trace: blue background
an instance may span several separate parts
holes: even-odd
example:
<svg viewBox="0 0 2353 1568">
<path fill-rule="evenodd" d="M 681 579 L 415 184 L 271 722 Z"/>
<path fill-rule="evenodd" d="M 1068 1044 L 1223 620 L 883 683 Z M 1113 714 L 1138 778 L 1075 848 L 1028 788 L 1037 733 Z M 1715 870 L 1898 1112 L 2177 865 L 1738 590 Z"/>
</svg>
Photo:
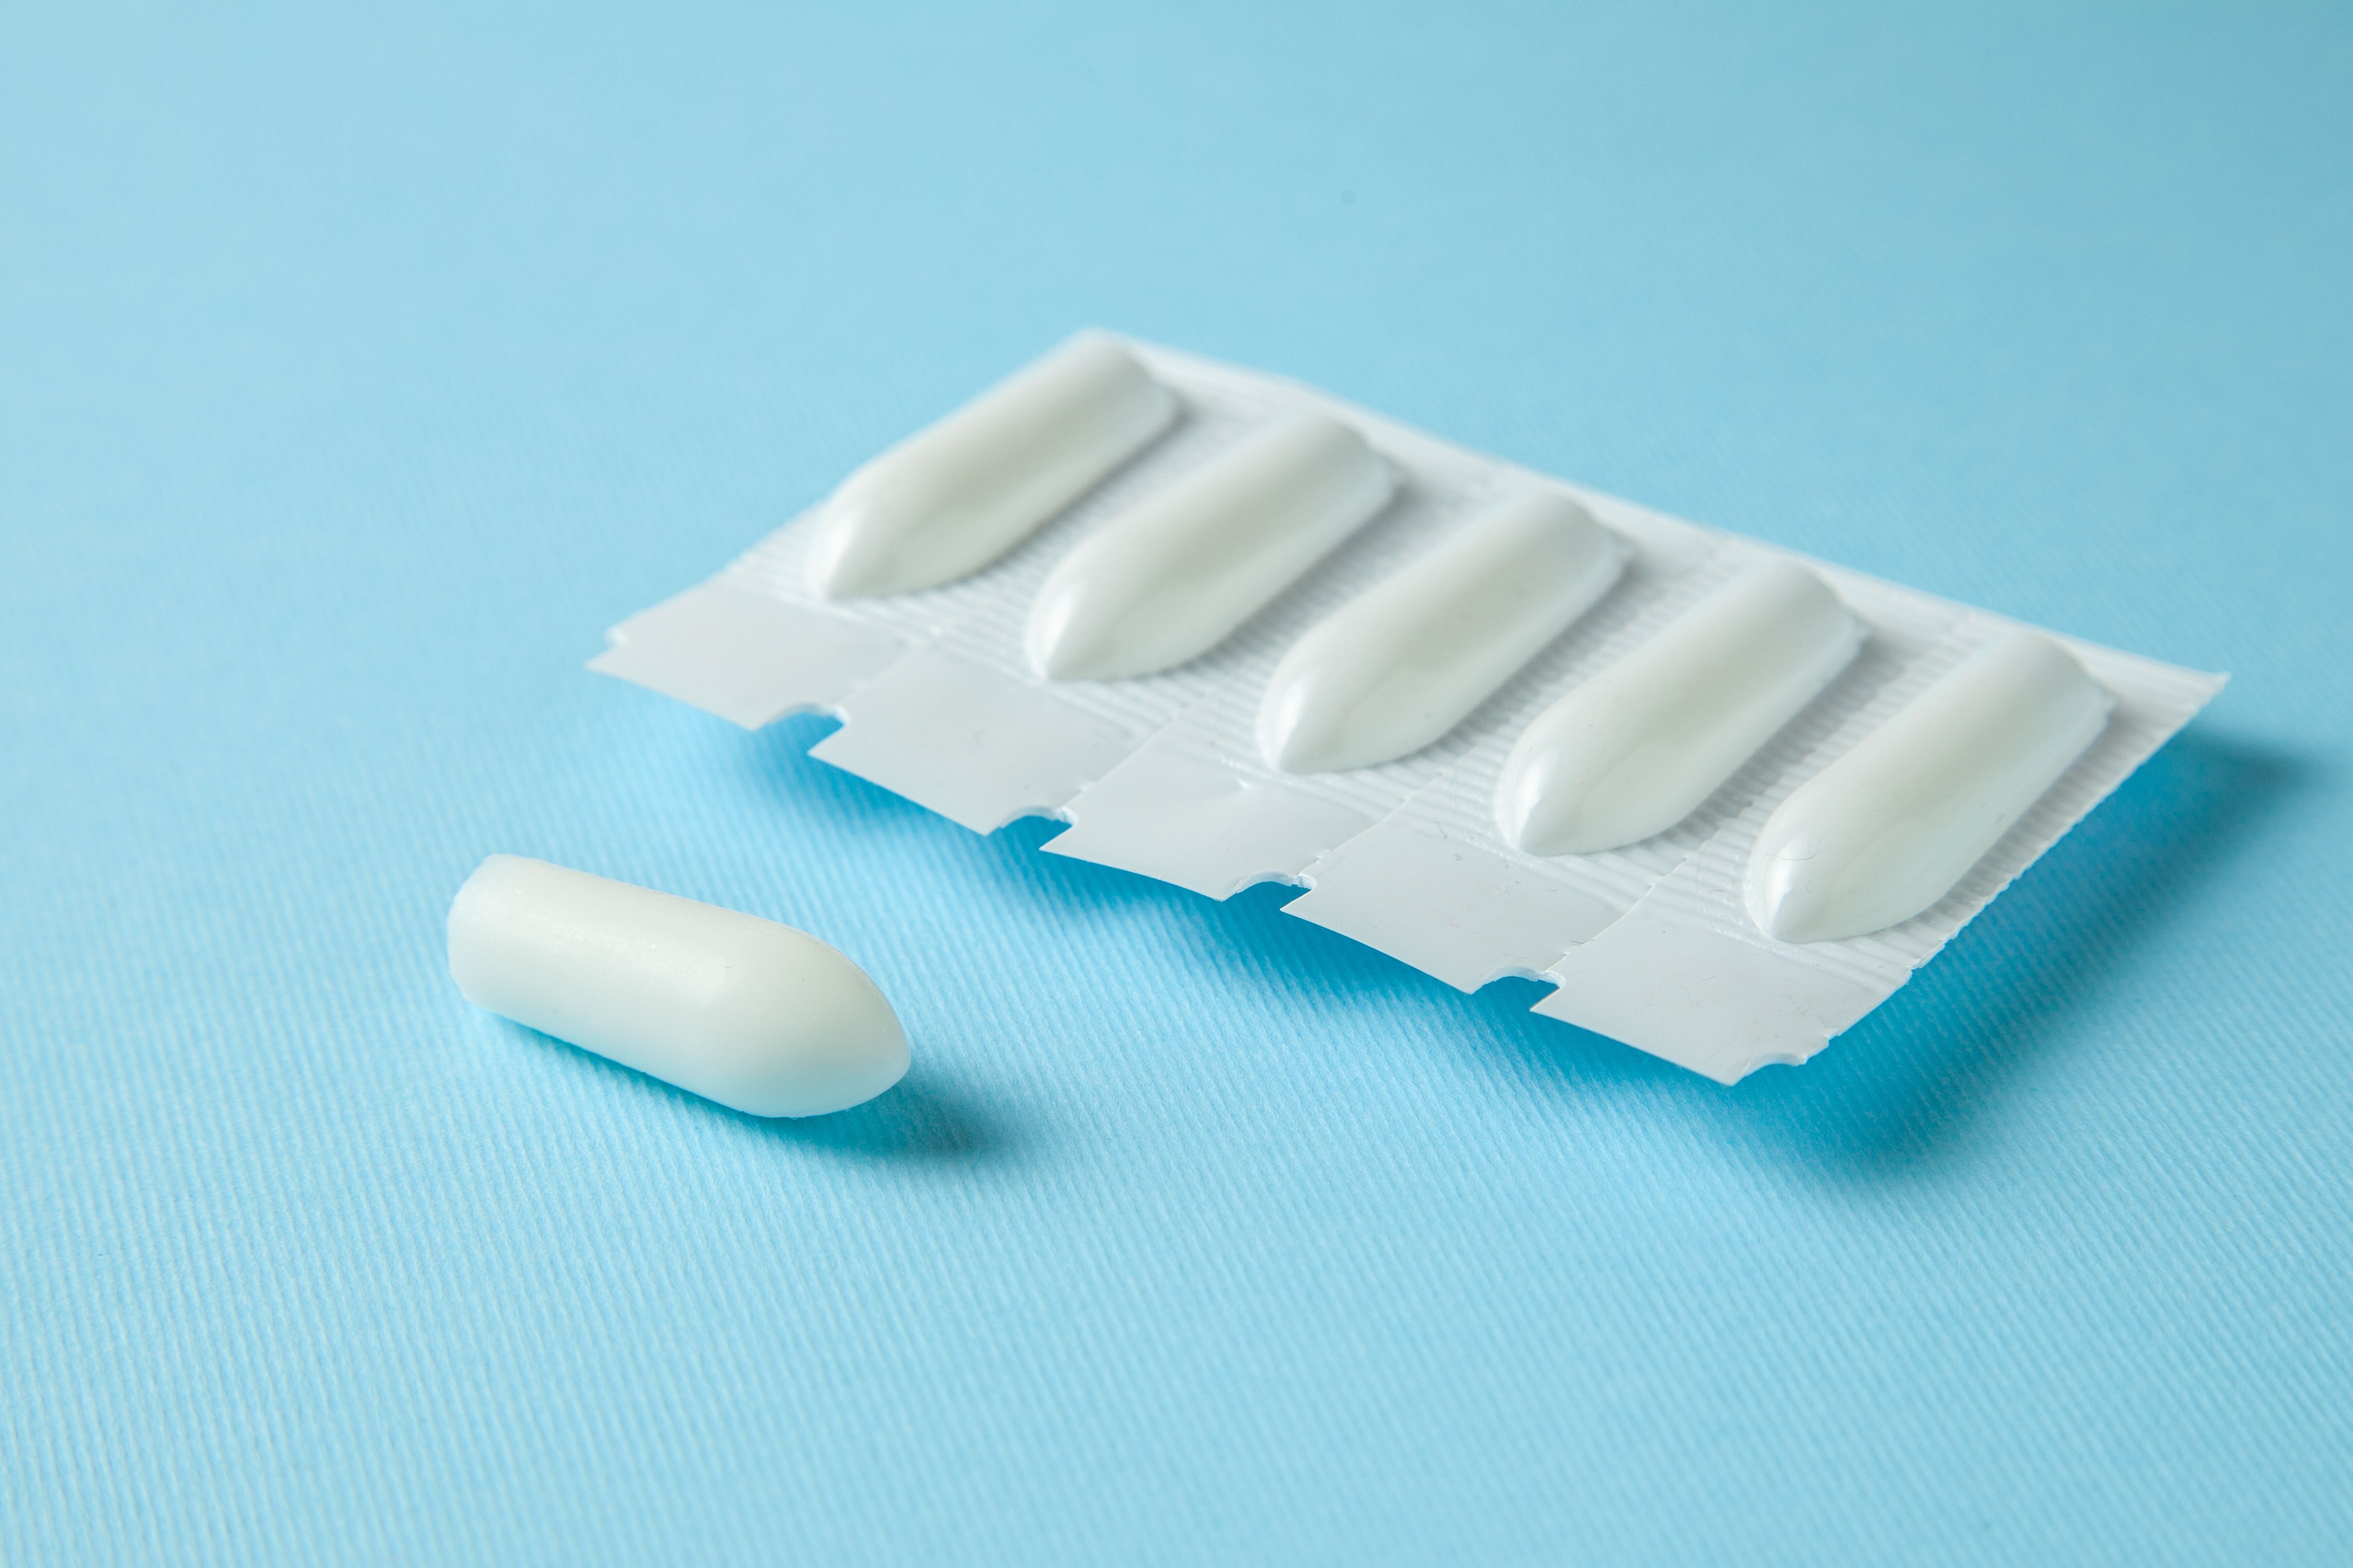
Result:
<svg viewBox="0 0 2353 1568">
<path fill-rule="evenodd" d="M 0 23 L 0 1533 L 7 1562 L 2316 1563 L 2353 1554 L 2353 982 L 2348 982 L 2353 440 L 2353 14 L 2341 5 L 1927 7 L 862 8 L 855 17 L 695 7 L 288 8 L 9 6 Z M 712 570 L 883 445 L 1088 322 L 1299 375 L 1459 439 L 1671 510 L 2100 640 L 2238 676 L 2221 700 L 1895 999 L 1814 1064 L 1724 1089 L 1524 1011 L 1532 984 L 1462 997 L 1247 895 L 1229 907 L 1035 851 L 1040 823 L 981 839 L 801 756 L 819 721 L 754 736 L 580 668 L 609 623 Z M 491 850 L 533 854 L 813 927 L 865 963 L 903 1010 L 917 1066 L 885 1100 L 810 1125 L 751 1121 L 468 1009 L 446 978 L 442 911 Z"/>
</svg>

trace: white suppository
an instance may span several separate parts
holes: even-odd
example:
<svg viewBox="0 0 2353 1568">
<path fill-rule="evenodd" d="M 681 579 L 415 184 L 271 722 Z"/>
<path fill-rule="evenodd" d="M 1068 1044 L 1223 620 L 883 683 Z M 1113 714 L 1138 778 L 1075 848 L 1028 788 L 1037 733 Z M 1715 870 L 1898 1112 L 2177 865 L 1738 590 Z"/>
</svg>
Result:
<svg viewBox="0 0 2353 1568">
<path fill-rule="evenodd" d="M 773 921 L 526 858 L 493 854 L 471 875 L 454 899 L 448 919 L 449 968 L 463 995 L 481 1007 L 733 1109 L 759 1117 L 807 1117 L 843 1110 L 880 1095 L 903 1077 L 911 1059 L 906 1038 L 889 1003 L 856 963 L 813 936 Z"/>
<path fill-rule="evenodd" d="M 1041 586 L 1030 616 L 1028 642 L 1032 668 L 1050 680 L 1104 680 L 1154 674 L 1197 658 L 1223 640 L 1379 510 L 1395 489 L 1395 474 L 1351 428 L 1319 414 L 1302 414 L 1254 435 L 1182 482 L 1109 522 L 1069 552 Z"/>
<path fill-rule="evenodd" d="M 852 473 L 828 500 L 815 575 L 824 593 L 837 599 L 897 594 L 934 587 L 969 575 L 1004 554 L 1161 432 L 1176 413 L 1176 401 L 1119 342 L 1103 334 L 1088 332 Z"/>
<path fill-rule="evenodd" d="M 1767 819 L 1751 850 L 1744 888 L 1746 906 L 1761 930 L 1784 942 L 1810 942 L 1869 934 L 1908 920 L 1943 898 L 2099 736 L 2116 700 L 2052 638 L 2017 631 L 1984 647 L 1791 794 Z"/>
<path fill-rule="evenodd" d="M 1259 710 L 1257 739 L 1265 760 L 1288 773 L 1320 773 L 1371 767 L 1419 751 L 1440 739 L 1584 614 L 1615 584 L 1622 570 L 1625 550 L 1580 505 L 1561 492 L 1543 489 L 1509 500 L 1323 621 L 1294 643 L 1270 678 Z"/>
<path fill-rule="evenodd" d="M 2022 627 L 1996 616 L 1665 515 L 1458 447 L 1305 386 L 1139 342 L 1089 333 L 896 450 L 948 452 L 913 481 L 853 481 L 710 580 L 621 624 L 593 666 L 754 727 L 804 708 L 842 719 L 813 752 L 984 832 L 1026 814 L 1068 822 L 1048 851 L 1136 870 L 1217 898 L 1269 879 L 1307 889 L 1285 908 L 1469 990 L 1507 974 L 1555 984 L 1535 1008 L 1729 1082 L 1767 1063 L 1801 1061 L 1875 1006 L 2220 689 L 2221 679 Z M 842 575 L 863 483 L 923 501 L 871 510 L 892 568 Z M 968 433 L 992 405 L 1028 409 L 987 441 Z"/>
<path fill-rule="evenodd" d="M 1534 855 L 1551 856 L 1617 849 L 1666 831 L 1694 811 L 1843 670 L 1862 646 L 1862 628 L 1817 574 L 1788 562 L 1759 564 L 1714 593 L 1629 655 L 1567 692 L 1522 733 L 1506 762 L 1496 800 L 1500 824 L 1513 845 Z"/>
</svg>

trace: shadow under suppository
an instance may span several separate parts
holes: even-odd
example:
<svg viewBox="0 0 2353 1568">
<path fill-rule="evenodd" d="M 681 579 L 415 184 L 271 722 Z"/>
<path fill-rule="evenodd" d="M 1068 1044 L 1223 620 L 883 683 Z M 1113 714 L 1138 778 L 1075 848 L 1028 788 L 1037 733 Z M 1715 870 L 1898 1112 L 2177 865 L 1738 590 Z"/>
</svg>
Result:
<svg viewBox="0 0 2353 1568">
<path fill-rule="evenodd" d="M 499 1028 L 519 1039 L 560 1051 L 591 1074 L 607 1074 L 645 1094 L 670 1101 L 677 1112 L 781 1142 L 851 1157 L 905 1162 L 971 1162 L 1003 1157 L 1015 1143 L 1005 1120 L 955 1085 L 944 1073 L 918 1060 L 901 1082 L 874 1099 L 845 1110 L 807 1118 L 762 1118 L 727 1107 L 664 1080 L 511 1020 L 497 1019 Z"/>
<path fill-rule="evenodd" d="M 1166 906 L 1194 928 L 1204 954 L 1273 984 L 1291 981 L 1328 1014 L 1443 1010 L 1466 1047 L 1491 1053 L 1531 1081 L 1573 1094 L 1662 1096 L 1725 1137 L 1761 1142 L 1813 1168 L 1852 1173 L 1912 1170 L 1953 1146 L 1999 1095 L 2003 1079 L 2095 1026 L 2117 972 L 2127 969 L 2165 921 L 2194 917 L 2200 892 L 2284 826 L 2322 778 L 2314 761 L 2194 725 L 2162 748 L 1879 1008 L 1805 1066 L 1764 1069 L 1728 1090 L 1597 1035 L 1524 1011 L 1544 994 L 1535 982 L 1498 982 L 1471 998 L 1334 932 L 1274 916 L 1297 889 L 1260 887 L 1222 904 L 1141 877 L 1035 853 L 1060 826 L 1036 821 L 977 840 L 944 820 L 929 819 L 932 831 L 963 840 L 1034 897 L 1067 901 L 1074 913 L 1144 903 Z M 928 814 L 800 754 L 825 722 L 813 720 L 765 737 L 752 765 L 774 784 L 780 770 L 797 790 L 849 797 L 845 811 L 885 814 L 908 831 Z"/>
<path fill-rule="evenodd" d="M 2166 922 L 2197 919 L 2199 900 L 2217 879 L 2291 823 L 2295 806 L 2320 781 L 2321 768 L 2307 760 L 2192 727 L 2160 751 L 2028 871 L 1887 1002 L 1805 1067 L 1761 1071 L 1735 1092 L 1752 1131 L 1830 1165 L 1860 1170 L 1914 1169 L 1951 1148 L 1965 1129 L 1997 1101 L 2002 1079 L 2094 1030 L 2118 1000 L 2115 983 L 2137 963 Z"/>
<path fill-rule="evenodd" d="M 1004 1156 L 1013 1147 L 1008 1127 L 973 1099 L 919 1064 L 897 1086 L 862 1105 L 828 1115 L 799 1119 L 743 1119 L 781 1141 L 849 1155 L 899 1161 L 975 1162 Z"/>
</svg>

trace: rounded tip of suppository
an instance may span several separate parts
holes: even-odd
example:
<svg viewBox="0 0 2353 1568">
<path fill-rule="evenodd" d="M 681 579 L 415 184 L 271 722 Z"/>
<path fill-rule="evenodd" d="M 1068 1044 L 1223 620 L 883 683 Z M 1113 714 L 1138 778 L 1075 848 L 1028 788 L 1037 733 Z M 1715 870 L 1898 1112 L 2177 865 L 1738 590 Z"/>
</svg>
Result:
<svg viewBox="0 0 2353 1568">
<path fill-rule="evenodd" d="M 1497 826 L 1509 845 L 1524 853 L 1541 856 L 1565 852 L 1552 847 L 1549 837 L 1535 820 L 1536 792 L 1525 780 L 1507 776 L 1505 786 L 1497 793 L 1495 816 Z"/>
<path fill-rule="evenodd" d="M 1296 774 L 1337 772 L 1375 765 L 1391 760 L 1395 754 L 1349 733 L 1351 713 L 1316 701 L 1316 683 L 1311 675 L 1291 668 L 1289 659 L 1271 677 L 1255 721 L 1254 735 L 1261 754 L 1272 768 Z"/>
<path fill-rule="evenodd" d="M 922 573 L 912 570 L 891 519 L 878 514 L 872 500 L 847 485 L 826 503 L 811 549 L 809 580 L 816 592 L 828 599 L 841 600 L 884 596 L 936 585 Z"/>
<path fill-rule="evenodd" d="M 807 939 L 822 952 L 800 960 L 801 973 L 788 978 L 789 997 L 767 999 L 778 1022 L 764 1081 L 751 1102 L 740 1108 L 765 1117 L 804 1118 L 846 1110 L 877 1097 L 902 1081 L 912 1063 L 912 1051 L 903 1027 L 883 994 L 853 961 L 815 938 Z M 816 988 L 826 995 L 819 1005 L 810 1008 L 809 969 L 832 971 L 827 984 Z"/>
<path fill-rule="evenodd" d="M 1345 737 L 1322 727 L 1262 713 L 1257 722 L 1256 738 L 1259 750 L 1270 766 L 1285 773 L 1301 775 L 1352 770 L 1375 765 L 1388 759 L 1385 757 L 1359 755 L 1347 746 Z"/>
<path fill-rule="evenodd" d="M 1600 852 L 1635 842 L 1648 835 L 1628 830 L 1593 790 L 1575 779 L 1560 776 L 1567 771 L 1553 747 L 1525 737 L 1507 762 L 1495 798 L 1496 824 L 1509 844 L 1525 853 L 1545 857 Z"/>
<path fill-rule="evenodd" d="M 1080 635 L 1074 625 L 1076 607 L 1068 593 L 1060 593 L 1050 580 L 1042 591 L 1025 630 L 1024 644 L 1029 664 L 1039 678 L 1051 680 L 1075 680 L 1105 678 L 1096 672 L 1106 664 L 1102 647 L 1092 646 L 1094 640 Z"/>
<path fill-rule="evenodd" d="M 1760 931 L 1776 941 L 1796 944 L 1835 940 L 1862 933 L 1862 930 L 1846 929 L 1854 924 L 1837 889 L 1822 883 L 1818 845 L 1799 838 L 1778 844 L 1761 838 L 1747 868 L 1743 885 L 1743 901 L 1748 916 Z"/>
<path fill-rule="evenodd" d="M 1577 809 L 1576 801 L 1562 795 L 1545 796 L 1539 788 L 1526 787 L 1506 793 L 1498 799 L 1497 822 L 1508 843 L 1523 853 L 1542 857 L 1592 853 L 1617 847 L 1620 841 L 1595 832 Z"/>
<path fill-rule="evenodd" d="M 1271 727 L 1263 717 L 1259 722 L 1256 739 L 1261 754 L 1271 767 L 1297 776 L 1342 771 L 1372 764 L 1349 757 L 1332 737 L 1310 734 L 1301 730 Z"/>
<path fill-rule="evenodd" d="M 1075 552 L 1042 586 L 1025 631 L 1025 648 L 1030 667 L 1040 678 L 1059 681 L 1113 680 L 1154 674 L 1173 666 L 1145 652 L 1118 618 L 1104 616 L 1088 575 L 1092 564 L 1083 554 Z"/>
</svg>

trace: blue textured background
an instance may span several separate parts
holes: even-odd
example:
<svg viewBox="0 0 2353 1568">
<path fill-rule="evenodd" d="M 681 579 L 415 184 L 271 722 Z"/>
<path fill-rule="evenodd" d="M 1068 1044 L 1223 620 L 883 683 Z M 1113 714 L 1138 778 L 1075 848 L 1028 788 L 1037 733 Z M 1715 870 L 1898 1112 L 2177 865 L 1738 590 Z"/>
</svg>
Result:
<svg viewBox="0 0 2353 1568">
<path fill-rule="evenodd" d="M 0 21 L 0 1558 L 12 1562 L 2343 1563 L 2353 1551 L 2353 963 L 2348 962 L 2353 440 L 2353 11 L 2222 4 L 1898 13 L 1883 6 L 1403 10 L 867 8 L 856 19 L 709 9 L 185 13 L 12 5 Z M 1725 1089 L 1523 1012 L 1532 985 L 1464 998 L 1246 896 L 1229 908 L 1034 851 L 1039 825 L 981 840 L 799 756 L 822 723 L 754 736 L 579 668 L 609 622 L 710 571 L 880 446 L 1091 321 L 1302 376 L 1458 438 L 1665 508 L 2238 680 L 2219 703 L 1892 1003 L 1818 1061 Z M 889 1098 L 818 1124 L 760 1125 L 467 1009 L 442 967 L 443 909 L 480 855 L 539 855 L 814 927 L 867 964 L 903 1009 L 918 1065 Z"/>
</svg>

